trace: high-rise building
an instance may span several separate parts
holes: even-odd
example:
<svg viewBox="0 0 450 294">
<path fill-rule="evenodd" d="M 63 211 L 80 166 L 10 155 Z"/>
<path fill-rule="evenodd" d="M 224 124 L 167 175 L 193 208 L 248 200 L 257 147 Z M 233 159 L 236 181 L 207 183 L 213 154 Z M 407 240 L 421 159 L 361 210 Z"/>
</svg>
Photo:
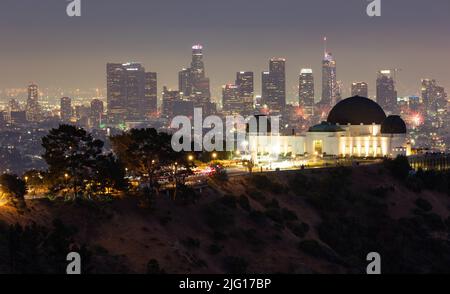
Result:
<svg viewBox="0 0 450 294">
<path fill-rule="evenodd" d="M 144 67 L 138 63 L 128 63 L 122 64 L 108 63 L 107 68 L 107 91 L 108 115 L 110 123 L 116 124 L 120 124 L 126 121 L 141 121 L 146 119 L 155 109 L 154 102 L 155 102 L 156 80 L 156 73 L 146 73 Z"/>
<path fill-rule="evenodd" d="M 144 105 L 146 108 L 144 112 L 145 113 L 145 117 L 152 116 L 154 117 L 157 116 L 158 108 L 157 98 L 158 94 L 157 85 L 157 73 L 155 72 L 146 72 L 145 77 L 145 101 Z"/>
<path fill-rule="evenodd" d="M 328 52 L 325 45 L 324 58 L 322 64 L 322 96 L 321 103 L 328 106 L 332 106 L 336 104 L 337 100 L 337 78 L 336 65 L 336 61 L 332 53 Z M 325 40 L 326 42 L 326 37 Z"/>
<path fill-rule="evenodd" d="M 72 116 L 72 105 L 71 98 L 69 97 L 62 97 L 60 101 L 60 117 L 63 122 L 68 122 L 71 120 Z"/>
<path fill-rule="evenodd" d="M 352 96 L 359 96 L 368 98 L 368 84 L 365 82 L 353 82 L 351 88 Z"/>
<path fill-rule="evenodd" d="M 204 78 L 205 78 L 205 68 L 203 60 L 203 46 L 199 44 L 192 46 L 192 54 L 191 69 L 192 79 L 194 80 L 198 80 Z"/>
<path fill-rule="evenodd" d="M 299 76 L 299 104 L 303 109 L 305 116 L 308 117 L 312 116 L 314 113 L 315 95 L 315 91 L 314 78 L 312 69 L 302 69 Z"/>
<path fill-rule="evenodd" d="M 205 67 L 203 59 L 203 46 L 199 44 L 192 46 L 192 60 L 189 68 L 182 69 L 179 73 L 179 92 L 187 99 L 194 102 L 195 107 L 203 109 L 204 113 L 211 113 L 212 111 L 210 85 L 210 81 L 208 77 L 206 77 Z"/>
<path fill-rule="evenodd" d="M 242 112 L 244 104 L 239 92 L 239 87 L 235 85 L 231 84 L 228 84 L 222 87 L 222 96 L 223 112 L 228 115 L 238 115 L 242 114 Z"/>
<path fill-rule="evenodd" d="M 422 100 L 425 106 L 426 111 L 428 116 L 432 116 L 437 114 L 441 110 L 446 109 L 448 103 L 447 99 L 447 95 L 444 88 L 439 86 L 436 81 L 437 80 L 431 79 L 422 79 L 421 83 L 422 83 L 421 91 L 422 93 Z"/>
<path fill-rule="evenodd" d="M 179 92 L 185 97 L 190 97 L 192 93 L 192 88 L 191 69 L 189 68 L 183 68 L 179 73 Z"/>
<path fill-rule="evenodd" d="M 280 114 L 284 112 L 286 104 L 286 81 L 285 66 L 286 60 L 283 58 L 271 58 L 269 65 L 269 71 L 262 74 L 262 96 L 263 102 L 268 108 L 270 112 Z"/>
<path fill-rule="evenodd" d="M 39 121 L 40 117 L 39 95 L 39 93 L 38 86 L 34 84 L 32 84 L 28 86 L 28 95 L 26 109 L 27 120 L 33 122 Z"/>
<path fill-rule="evenodd" d="M 392 70 L 382 70 L 378 72 L 376 84 L 376 100 L 379 105 L 387 112 L 391 114 L 397 113 L 397 92 L 395 88 L 395 81 L 392 74 Z"/>
<path fill-rule="evenodd" d="M 146 77 L 144 68 L 141 64 L 137 63 L 127 63 L 123 65 L 125 69 L 126 73 L 126 78 L 125 82 L 126 86 L 127 102 L 127 113 L 126 120 L 131 121 L 138 121 L 146 119 L 147 112 L 149 109 L 145 94 L 145 83 Z"/>
<path fill-rule="evenodd" d="M 91 101 L 90 118 L 90 123 L 91 127 L 95 129 L 100 128 L 100 126 L 103 122 L 104 108 L 104 102 L 98 99 L 94 99 Z"/>
<path fill-rule="evenodd" d="M 107 111 L 109 123 L 116 124 L 124 123 L 126 119 L 127 111 L 127 99 L 126 78 L 127 76 L 126 71 L 122 64 L 116 63 L 107 63 Z"/>
<path fill-rule="evenodd" d="M 236 79 L 236 83 L 235 83 L 238 88 L 240 100 L 243 102 L 242 110 L 239 112 L 243 115 L 249 115 L 253 114 L 254 110 L 254 73 L 249 71 L 242 71 L 237 73 Z"/>
<path fill-rule="evenodd" d="M 172 119 L 174 114 L 174 106 L 175 102 L 181 100 L 180 93 L 178 90 L 170 90 L 165 86 L 163 87 L 162 100 L 162 112 L 163 116 L 169 119 Z"/>
</svg>

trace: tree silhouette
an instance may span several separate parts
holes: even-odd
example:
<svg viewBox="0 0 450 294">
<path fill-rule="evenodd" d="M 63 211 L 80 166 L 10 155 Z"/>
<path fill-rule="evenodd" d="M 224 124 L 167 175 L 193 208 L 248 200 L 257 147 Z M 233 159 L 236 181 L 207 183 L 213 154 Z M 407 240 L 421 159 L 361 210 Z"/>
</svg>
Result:
<svg viewBox="0 0 450 294">
<path fill-rule="evenodd" d="M 128 132 L 112 137 L 111 140 L 114 152 L 124 164 L 131 174 L 146 179 L 149 191 L 158 194 L 159 190 L 158 178 L 163 175 L 170 175 L 176 186 L 186 178 L 186 175 L 190 173 L 190 168 L 192 165 L 189 161 L 185 152 L 175 152 L 171 145 L 171 137 L 169 134 L 158 132 L 154 129 L 133 129 Z"/>
</svg>

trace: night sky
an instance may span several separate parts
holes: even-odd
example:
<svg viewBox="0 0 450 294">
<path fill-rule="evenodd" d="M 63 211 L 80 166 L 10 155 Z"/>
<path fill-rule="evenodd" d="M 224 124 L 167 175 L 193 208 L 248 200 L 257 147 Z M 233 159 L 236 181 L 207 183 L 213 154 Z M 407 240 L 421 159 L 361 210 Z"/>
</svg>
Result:
<svg viewBox="0 0 450 294">
<path fill-rule="evenodd" d="M 369 81 L 370 95 L 374 94 L 376 71 L 382 68 L 401 68 L 399 75 L 399 95 L 417 94 L 423 77 L 435 78 L 450 91 L 450 0 L 382 0 L 382 17 L 369 18 L 365 13 L 368 0 L 148 0 L 82 0 L 82 17 L 69 18 L 65 12 L 67 0 L 0 0 L 0 89 L 25 86 L 31 80 L 44 87 L 93 88 L 105 88 L 105 67 L 107 62 L 137 61 L 143 63 L 148 71 L 157 71 L 159 75 L 159 86 L 177 87 L 177 71 L 190 63 L 190 46 L 196 42 L 205 45 L 205 59 L 207 74 L 211 79 L 213 95 L 217 97 L 222 84 L 234 81 L 236 71 L 253 70 L 256 76 L 256 93 L 260 94 L 260 72 L 267 69 L 269 58 L 275 56 L 287 58 L 288 100 L 294 100 L 298 73 L 302 67 L 313 67 L 316 80 L 316 96 L 320 96 L 322 37 L 328 36 L 330 50 L 337 58 L 338 78 L 344 82 L 346 96 L 352 81 Z"/>
</svg>

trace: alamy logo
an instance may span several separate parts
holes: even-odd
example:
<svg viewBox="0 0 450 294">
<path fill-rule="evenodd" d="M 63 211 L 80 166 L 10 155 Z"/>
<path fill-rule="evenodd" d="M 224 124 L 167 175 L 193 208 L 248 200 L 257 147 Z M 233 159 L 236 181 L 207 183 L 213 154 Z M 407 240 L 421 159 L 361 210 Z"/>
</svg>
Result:
<svg viewBox="0 0 450 294">
<path fill-rule="evenodd" d="M 381 16 L 381 0 L 371 0 L 371 4 L 370 2 L 368 6 L 366 11 L 368 16 L 371 17 L 377 16 Z"/>
<path fill-rule="evenodd" d="M 372 252 L 367 255 L 366 260 L 371 262 L 367 265 L 366 272 L 368 274 L 377 274 L 377 275 L 381 274 L 381 257 L 379 253 L 376 252 Z"/>
<path fill-rule="evenodd" d="M 75 252 L 71 252 L 67 255 L 66 260 L 70 262 L 69 263 L 66 268 L 66 273 L 69 275 L 80 275 L 81 273 L 81 257 L 79 253 Z"/>
<path fill-rule="evenodd" d="M 67 6 L 66 12 L 69 17 L 80 16 L 81 16 L 81 0 L 70 0 L 70 2 Z"/>
</svg>

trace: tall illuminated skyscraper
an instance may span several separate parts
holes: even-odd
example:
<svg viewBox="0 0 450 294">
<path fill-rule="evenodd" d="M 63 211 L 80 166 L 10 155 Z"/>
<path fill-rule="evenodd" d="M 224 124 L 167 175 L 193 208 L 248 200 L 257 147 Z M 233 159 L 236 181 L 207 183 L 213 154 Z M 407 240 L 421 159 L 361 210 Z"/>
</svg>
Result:
<svg viewBox="0 0 450 294">
<path fill-rule="evenodd" d="M 63 122 L 68 122 L 71 120 L 72 116 L 72 109 L 71 98 L 69 97 L 62 97 L 60 101 L 60 117 Z"/>
<path fill-rule="evenodd" d="M 271 58 L 269 65 L 269 72 L 262 72 L 262 101 L 268 108 L 271 113 L 280 114 L 284 112 L 286 104 L 286 79 L 285 66 L 286 60 L 283 58 Z"/>
<path fill-rule="evenodd" d="M 107 91 L 108 113 L 109 122 L 113 124 L 121 124 L 127 121 L 144 121 L 150 114 L 156 110 L 155 104 L 157 95 L 156 80 L 156 73 L 146 73 L 144 67 L 138 63 L 126 63 L 122 64 L 114 63 L 107 63 Z"/>
<path fill-rule="evenodd" d="M 254 110 L 254 73 L 249 71 L 242 71 L 237 73 L 236 78 L 236 83 L 235 83 L 238 88 L 240 100 L 241 100 L 243 104 L 241 112 L 242 115 L 249 115 L 253 114 Z"/>
<path fill-rule="evenodd" d="M 242 114 L 243 106 L 244 104 L 239 92 L 239 87 L 235 85 L 231 84 L 226 84 L 228 85 L 223 86 L 222 90 L 223 108 L 223 112 L 228 115 L 238 115 Z"/>
<path fill-rule="evenodd" d="M 38 87 L 36 84 L 32 84 L 28 86 L 28 95 L 26 108 L 26 112 L 27 120 L 32 122 L 36 122 L 39 121 L 40 117 L 39 95 L 39 93 Z"/>
<path fill-rule="evenodd" d="M 392 74 L 392 70 L 382 70 L 378 72 L 376 84 L 376 100 L 379 105 L 387 112 L 391 114 L 397 113 L 398 109 L 397 108 L 397 92 L 395 86 L 395 81 Z"/>
<path fill-rule="evenodd" d="M 127 111 L 126 71 L 122 64 L 118 63 L 107 63 L 107 109 L 108 119 L 111 124 L 117 124 L 124 123 L 126 119 Z"/>
<path fill-rule="evenodd" d="M 299 76 L 299 104 L 304 110 L 305 115 L 308 117 L 312 116 L 314 113 L 315 94 L 314 83 L 314 78 L 312 69 L 302 69 Z"/>
<path fill-rule="evenodd" d="M 95 129 L 101 127 L 99 126 L 103 123 L 104 107 L 104 102 L 98 99 L 93 99 L 91 102 L 90 125 Z"/>
<path fill-rule="evenodd" d="M 353 82 L 351 88 L 352 96 L 359 96 L 368 98 L 368 84 L 365 82 Z"/>
<path fill-rule="evenodd" d="M 165 86 L 163 87 L 162 100 L 162 114 L 165 118 L 172 119 L 174 115 L 174 106 L 176 101 L 180 101 L 181 100 L 180 93 L 178 90 L 173 90 L 169 89 Z"/>
<path fill-rule="evenodd" d="M 324 41 L 325 46 L 324 53 L 324 58 L 322 62 L 322 95 L 321 104 L 333 106 L 337 101 L 337 80 L 336 65 L 336 61 L 332 53 L 328 52 L 326 44 L 327 40 L 325 36 Z"/>
<path fill-rule="evenodd" d="M 183 68 L 179 73 L 179 91 L 181 94 L 182 92 L 184 97 L 190 97 L 192 93 L 192 89 L 191 72 L 190 68 Z"/>
<path fill-rule="evenodd" d="M 179 73 L 179 92 L 183 92 L 183 96 L 194 102 L 194 106 L 203 109 L 204 113 L 211 113 L 211 102 L 210 81 L 208 77 L 206 77 L 205 67 L 203 59 L 203 46 L 199 44 L 192 46 L 192 58 L 190 68 L 182 69 Z"/>
<path fill-rule="evenodd" d="M 422 79 L 421 82 L 422 86 L 421 88 L 422 96 L 422 100 L 425 106 L 427 114 L 430 116 L 434 116 L 441 110 L 446 110 L 447 105 L 448 103 L 447 98 L 448 98 L 444 88 L 439 86 L 436 81 L 437 80 L 431 79 Z"/>
<path fill-rule="evenodd" d="M 146 72 L 145 75 L 145 108 L 144 113 L 145 111 L 145 117 L 152 116 L 156 116 L 158 111 L 157 100 L 157 96 L 158 92 L 157 87 L 157 73 L 155 72 Z"/>
<path fill-rule="evenodd" d="M 126 120 L 131 121 L 137 121 L 144 120 L 147 112 L 149 108 L 146 100 L 145 93 L 145 69 L 141 64 L 137 63 L 127 63 L 123 65 L 126 73 L 125 85 L 126 89 L 127 99 L 127 113 Z"/>
</svg>

